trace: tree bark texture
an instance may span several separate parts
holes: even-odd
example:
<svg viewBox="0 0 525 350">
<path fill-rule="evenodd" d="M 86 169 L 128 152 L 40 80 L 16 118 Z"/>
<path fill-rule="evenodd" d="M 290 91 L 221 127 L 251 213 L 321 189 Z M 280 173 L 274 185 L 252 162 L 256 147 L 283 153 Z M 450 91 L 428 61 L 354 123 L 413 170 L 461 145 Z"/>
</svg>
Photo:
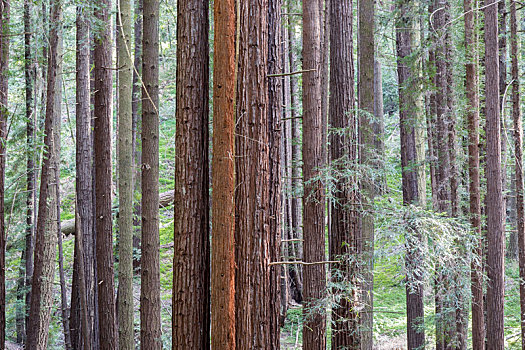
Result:
<svg viewBox="0 0 525 350">
<path fill-rule="evenodd" d="M 336 130 L 330 134 L 330 157 L 332 166 L 343 174 L 345 168 L 355 169 L 357 164 L 357 142 L 356 117 L 353 109 L 354 101 L 354 68 L 352 42 L 352 23 L 353 13 L 351 0 L 330 2 L 330 65 L 331 69 L 330 86 L 329 125 Z M 331 205 L 329 250 L 331 260 L 339 259 L 341 263 L 334 266 L 340 271 L 335 272 L 332 277 L 335 283 L 356 283 L 358 272 L 356 264 L 352 262 L 359 253 L 360 228 L 359 223 L 361 213 L 358 206 L 357 178 L 343 175 L 336 183 L 335 191 Z M 333 328 L 332 345 L 333 350 L 345 348 L 360 349 L 359 315 L 357 311 L 360 296 L 356 285 L 348 296 L 345 288 L 334 288 L 334 292 L 337 296 L 338 305 L 332 311 Z"/>
<path fill-rule="evenodd" d="M 159 70 L 159 0 L 144 0 L 143 32 L 143 59 L 142 122 L 142 200 L 141 281 L 140 312 L 141 328 L 140 337 L 142 349 L 147 350 L 161 349 L 162 345 L 161 339 L 160 260 L 159 249 L 160 245 L 159 230 L 159 190 Z"/>
<path fill-rule="evenodd" d="M 214 102 L 212 180 L 212 223 L 211 302 L 211 344 L 213 349 L 224 350 L 235 350 L 235 249 L 234 240 L 235 214 L 234 191 L 235 186 L 234 177 L 235 152 L 234 145 L 235 121 L 234 106 L 235 102 L 236 54 L 235 46 L 236 26 L 236 9 L 234 0 L 215 0 L 214 5 L 214 63 L 213 96 Z"/>
<path fill-rule="evenodd" d="M 270 325 L 273 308 L 280 306 L 270 302 L 270 231 L 270 180 L 268 98 L 268 9 L 268 0 L 248 0 L 240 4 L 239 29 L 239 47 L 237 89 L 236 137 L 235 141 L 236 153 L 236 188 L 235 195 L 236 217 L 235 225 L 236 285 L 236 346 L 240 349 L 270 349 Z"/>
<path fill-rule="evenodd" d="M 119 344 L 121 349 L 134 349 L 133 283 L 133 195 L 134 191 L 133 184 L 133 156 L 132 121 L 132 74 L 133 65 L 131 49 L 131 40 L 132 36 L 131 25 L 132 20 L 130 0 L 119 0 L 119 6 L 117 14 L 117 37 L 118 59 L 118 113 L 119 117 L 118 130 L 118 139 L 119 213 L 118 219 L 119 233 L 119 261 L 118 312 Z"/>
<path fill-rule="evenodd" d="M 281 135 L 283 112 L 283 78 L 268 78 L 268 123 L 269 155 L 269 179 L 270 183 L 269 194 L 269 211 L 270 261 L 281 261 L 281 214 L 282 208 L 281 197 Z M 282 55 L 283 29 L 281 16 L 282 8 L 282 0 L 268 0 L 268 69 L 267 74 L 277 74 L 283 72 Z M 280 350 L 280 309 L 275 306 L 281 305 L 281 279 L 282 271 L 286 268 L 279 265 L 272 265 L 270 269 L 270 349 Z"/>
<path fill-rule="evenodd" d="M 57 138 L 55 134 L 60 132 L 57 121 L 59 117 L 57 110 L 56 96 L 59 92 L 57 90 L 57 76 L 59 64 L 59 45 L 61 13 L 62 4 L 58 1 L 52 1 L 50 19 L 52 24 L 50 28 L 46 104 L 45 131 L 44 144 L 45 148 L 42 163 L 38 217 L 35 239 L 34 274 L 32 282 L 32 294 L 26 345 L 28 349 L 47 349 L 49 326 L 53 301 L 53 285 L 55 270 L 57 227 L 57 188 L 56 184 L 58 180 L 56 168 L 59 167 Z"/>
<path fill-rule="evenodd" d="M 172 343 L 173 349 L 205 350 L 210 348 L 210 288 L 209 199 L 208 120 L 209 62 L 208 33 L 209 29 L 208 10 L 208 2 L 200 0 L 179 0 L 177 7 L 178 16 L 177 25 L 177 87 L 175 182 L 174 248 L 173 281 L 173 324 Z"/>
<path fill-rule="evenodd" d="M 112 86 L 111 37 L 109 25 L 94 32 L 94 40 L 95 44 L 94 53 L 94 147 L 95 169 L 95 195 L 96 235 L 96 259 L 98 294 L 99 318 L 99 337 L 101 350 L 118 349 L 118 333 L 116 315 L 116 305 L 114 289 L 114 268 L 111 205 L 112 201 L 111 144 L 111 126 L 112 116 L 111 111 L 112 97 L 111 92 Z M 95 19 L 103 23 L 108 23 L 109 19 L 110 1 L 106 0 L 100 0 L 95 3 Z"/>
<path fill-rule="evenodd" d="M 501 158 L 499 84 L 498 37 L 497 8 L 492 0 L 488 0 L 486 4 L 485 13 L 485 48 L 486 82 L 485 87 L 486 93 L 486 121 L 487 155 L 486 159 L 487 199 L 486 213 L 487 217 L 487 274 L 489 280 L 487 290 L 487 330 L 487 348 L 497 350 L 504 348 L 504 311 L 503 307 L 504 299 L 504 235 L 503 222 L 504 218 L 501 173 Z"/>
<path fill-rule="evenodd" d="M 77 305 L 80 309 L 81 319 L 85 319 L 87 324 L 85 333 L 78 323 L 75 329 L 80 333 L 76 340 L 82 342 L 79 349 L 97 348 L 98 340 L 98 330 L 95 323 L 97 303 L 96 292 L 98 286 L 96 282 L 94 213 L 93 190 L 93 146 L 92 123 L 90 107 L 90 78 L 89 74 L 90 60 L 90 30 L 87 18 L 91 12 L 90 7 L 78 6 L 76 24 L 77 33 L 76 82 L 76 204 L 76 228 L 78 232 L 75 238 L 82 241 L 76 244 L 75 249 L 83 250 L 75 253 L 75 259 L 79 260 L 75 270 L 78 275 L 82 264 L 83 279 L 79 279 L 79 288 L 86 291 L 85 301 L 77 300 Z M 67 223 L 62 222 L 62 233 Z M 74 343 L 76 337 L 72 336 L 72 340 Z M 72 307 L 72 313 L 77 311 Z M 86 306 L 82 306 L 84 301 Z"/>
<path fill-rule="evenodd" d="M 362 279 L 361 304 L 364 308 L 360 321 L 361 331 L 361 350 L 372 350 L 373 342 L 373 269 L 374 247 L 374 214 L 372 209 L 377 186 L 376 174 L 382 170 L 378 160 L 381 156 L 380 149 L 376 148 L 377 138 L 375 131 L 377 122 L 374 113 L 374 66 L 375 60 L 374 45 L 374 0 L 358 0 L 358 14 L 359 18 L 358 29 L 358 90 L 359 130 L 359 163 L 366 169 L 371 169 L 372 173 L 364 173 L 360 183 L 362 219 L 361 226 L 361 249 L 360 254 L 362 261 Z"/>
<path fill-rule="evenodd" d="M 320 169 L 324 164 L 324 156 L 322 140 L 323 118 L 321 111 L 321 61 L 320 50 L 321 44 L 319 2 L 312 0 L 304 0 L 302 4 L 303 12 L 303 70 L 312 70 L 303 74 L 303 170 L 304 182 L 303 225 L 304 238 L 303 245 L 305 262 L 325 261 L 325 208 L 324 187 L 320 178 L 321 174 Z M 316 311 L 315 305 L 323 297 L 326 286 L 326 270 L 323 264 L 304 266 L 304 298 L 306 303 L 304 308 L 303 345 L 303 350 L 324 349 L 326 345 L 326 318 L 323 310 Z"/>
<path fill-rule="evenodd" d="M 475 29 L 476 14 L 471 10 L 475 6 L 476 2 L 471 0 L 464 0 L 465 24 L 465 52 L 467 53 L 465 89 L 468 101 L 467 120 L 469 135 L 468 151 L 469 159 L 469 193 L 471 224 L 477 237 L 476 244 L 473 254 L 478 258 L 472 262 L 471 269 L 472 317 L 472 346 L 476 349 L 484 350 L 485 344 L 485 326 L 483 301 L 482 268 L 481 261 L 483 260 L 482 249 L 481 216 L 479 141 L 479 112 L 478 79 L 478 58 L 476 52 L 477 35 Z"/>
</svg>

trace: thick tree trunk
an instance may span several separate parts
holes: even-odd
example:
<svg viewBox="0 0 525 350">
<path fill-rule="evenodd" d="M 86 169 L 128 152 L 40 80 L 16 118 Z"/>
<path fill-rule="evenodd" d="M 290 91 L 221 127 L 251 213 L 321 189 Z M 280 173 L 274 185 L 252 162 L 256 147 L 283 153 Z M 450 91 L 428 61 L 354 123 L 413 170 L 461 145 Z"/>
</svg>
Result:
<svg viewBox="0 0 525 350">
<path fill-rule="evenodd" d="M 159 22 L 159 0 L 144 0 L 143 32 L 143 65 L 142 69 L 144 86 L 142 92 L 142 181 L 142 199 L 141 280 L 140 312 L 141 328 L 141 348 L 147 350 L 161 349 L 160 281 L 159 230 L 159 210 L 158 206 L 159 196 L 159 103 Z"/>
<path fill-rule="evenodd" d="M 304 220 L 304 262 L 319 262 L 325 260 L 325 202 L 322 181 L 318 178 L 321 174 L 319 169 L 324 166 L 322 134 L 324 120 L 321 111 L 321 55 L 319 2 L 315 0 L 304 0 L 302 4 L 303 8 L 303 70 L 313 70 L 303 74 L 303 160 L 304 194 L 303 216 Z M 313 306 L 323 297 L 326 286 L 326 269 L 324 264 L 304 265 L 304 297 L 306 304 L 304 309 L 305 321 L 303 327 L 303 350 L 324 349 L 326 345 L 326 319 L 324 310 L 318 310 Z"/>
<path fill-rule="evenodd" d="M 175 212 L 173 291 L 173 324 L 172 343 L 173 349 L 206 350 L 210 348 L 210 305 L 209 188 L 208 133 L 209 61 L 208 32 L 209 28 L 208 11 L 208 2 L 200 0 L 179 0 L 177 8 L 178 15 L 177 26 L 178 39 L 177 48 L 177 101 L 176 120 L 177 118 L 175 169 Z"/>
<path fill-rule="evenodd" d="M 60 132 L 59 128 L 56 96 L 59 92 L 57 90 L 57 73 L 60 59 L 59 54 L 59 41 L 61 29 L 59 25 L 54 25 L 50 27 L 46 106 L 45 131 L 44 143 L 45 147 L 42 167 L 37 227 L 35 236 L 34 277 L 32 281 L 32 289 L 31 306 L 29 318 L 29 326 L 27 330 L 27 341 L 26 348 L 31 349 L 47 349 L 47 344 L 51 309 L 53 302 L 53 285 L 55 270 L 57 223 L 57 178 L 59 162 L 58 157 L 58 138 L 56 134 Z M 51 6 L 51 13 L 50 18 L 53 24 L 59 24 L 61 20 L 61 8 L 62 4 L 58 1 L 52 1 Z"/>
<path fill-rule="evenodd" d="M 281 196 L 281 134 L 283 113 L 283 78 L 268 78 L 268 118 L 269 162 L 269 224 L 270 246 L 270 261 L 280 261 L 281 257 Z M 268 0 L 268 74 L 277 74 L 283 72 L 282 57 L 282 23 L 281 18 L 282 0 Z M 279 265 L 272 265 L 270 269 L 270 298 L 272 307 L 270 311 L 270 349 L 280 350 L 280 309 L 275 306 L 281 305 L 281 271 L 286 268 Z"/>
<path fill-rule="evenodd" d="M 502 188 L 501 157 L 499 87 L 498 38 L 497 9 L 492 0 L 487 0 L 485 11 L 485 42 L 486 86 L 486 122 L 487 152 L 486 163 L 487 191 L 487 274 L 489 280 L 487 290 L 487 330 L 487 349 L 504 349 L 504 311 L 503 307 L 504 299 L 504 238 L 503 221 L 504 217 Z"/>
<path fill-rule="evenodd" d="M 132 95 L 132 75 L 133 65 L 131 53 L 131 27 L 132 17 L 130 0 L 119 0 L 119 6 L 117 16 L 117 20 L 118 76 L 118 114 L 119 118 L 118 129 L 118 158 L 119 214 L 118 218 L 119 234 L 119 270 L 118 303 L 117 307 L 118 313 L 119 343 L 120 349 L 133 349 L 135 344 L 134 335 L 133 269 L 133 194 L 134 190 L 133 185 L 134 166 L 133 162 Z"/>
<path fill-rule="evenodd" d="M 214 111 L 212 178 L 212 229 L 212 247 L 211 304 L 212 308 L 211 317 L 211 344 L 213 349 L 222 350 L 235 350 L 235 255 L 234 234 L 235 216 L 234 195 L 235 191 L 234 174 L 234 151 L 235 117 L 234 113 L 236 60 L 235 40 L 236 34 L 235 26 L 236 8 L 234 0 L 215 0 L 214 5 L 214 77 L 213 81 Z"/>
<path fill-rule="evenodd" d="M 330 151 L 331 165 L 341 172 L 346 168 L 355 169 L 357 165 L 357 144 L 356 117 L 353 110 L 354 100 L 354 68 L 352 42 L 352 23 L 353 13 L 351 0 L 330 2 L 330 20 L 332 24 L 330 28 L 330 64 L 331 68 L 330 89 L 329 123 L 332 128 L 345 130 L 344 133 L 335 132 L 330 135 Z M 359 222 L 361 214 L 356 204 L 358 200 L 358 193 L 354 190 L 357 186 L 357 178 L 353 176 L 337 179 L 334 198 L 331 204 L 330 231 L 330 260 L 341 259 L 341 263 L 334 266 L 340 271 L 333 276 L 334 283 L 340 284 L 344 281 L 357 281 L 358 270 L 356 264 L 351 262 L 356 258 L 360 251 L 359 246 L 360 235 Z M 360 296 L 355 292 L 347 296 L 344 288 L 334 288 L 338 304 L 332 311 L 333 328 L 332 343 L 332 349 L 336 350 L 341 348 L 360 349 L 361 332 L 359 330 L 359 315 L 354 310 L 358 309 Z"/>
<path fill-rule="evenodd" d="M 270 282 L 270 180 L 268 98 L 268 79 L 276 79 L 267 77 L 268 65 L 268 1 L 250 0 L 241 3 L 239 13 L 239 58 L 237 82 L 237 114 L 235 146 L 236 150 L 236 188 L 235 195 L 236 217 L 235 225 L 236 265 L 236 346 L 240 349 L 271 349 L 270 327 L 272 308 L 279 305 L 270 302 L 271 288 L 267 288 Z"/>
<path fill-rule="evenodd" d="M 112 84 L 111 55 L 111 41 L 110 28 L 102 28 L 95 33 L 94 64 L 94 147 L 95 169 L 96 258 L 98 294 L 99 318 L 98 322 L 99 328 L 100 350 L 118 349 L 118 335 L 116 315 L 116 306 L 114 288 L 114 268 L 111 206 L 112 200 L 111 155 L 111 106 L 112 102 L 111 93 Z M 109 19 L 110 0 L 100 0 L 95 3 L 95 18 L 102 23 L 107 23 Z"/>
<path fill-rule="evenodd" d="M 0 347 L 2 350 L 5 346 L 6 326 L 6 311 L 5 307 L 6 303 L 5 286 L 5 213 L 4 207 L 5 197 L 5 177 L 6 149 L 5 145 L 7 137 L 8 101 L 8 75 L 9 53 L 9 40 L 10 0 L 0 0 Z"/>
<path fill-rule="evenodd" d="M 403 196 L 403 205 L 421 205 L 420 193 L 424 191 L 419 180 L 419 168 L 412 166 L 418 162 L 417 127 L 419 120 L 419 113 L 420 88 L 417 81 L 417 71 L 419 63 L 412 61 L 411 56 L 413 52 L 414 40 L 412 10 L 413 3 L 407 1 L 399 4 L 399 14 L 396 20 L 396 38 L 399 91 L 402 178 Z M 422 327 L 424 316 L 423 289 L 420 276 L 412 272 L 406 282 L 407 328 L 408 350 L 417 349 L 424 347 L 425 341 L 425 333 Z M 406 236 L 406 254 L 405 263 L 407 271 L 415 271 L 421 259 L 420 247 L 422 240 L 421 234 L 415 228 L 412 234 Z"/>
<path fill-rule="evenodd" d="M 467 120 L 469 133 L 468 153 L 469 157 L 469 190 L 471 223 L 477 238 L 473 254 L 478 258 L 474 259 L 471 265 L 472 320 L 472 345 L 474 349 L 484 350 L 485 344 L 485 326 L 483 310 L 483 297 L 482 270 L 481 261 L 483 260 L 482 251 L 481 212 L 480 187 L 479 132 L 479 107 L 478 84 L 478 58 L 475 52 L 477 40 L 477 35 L 475 29 L 476 14 L 472 10 L 475 6 L 476 2 L 471 0 L 464 0 L 465 24 L 465 52 L 467 53 L 466 72 L 466 91 L 468 102 Z"/>
</svg>

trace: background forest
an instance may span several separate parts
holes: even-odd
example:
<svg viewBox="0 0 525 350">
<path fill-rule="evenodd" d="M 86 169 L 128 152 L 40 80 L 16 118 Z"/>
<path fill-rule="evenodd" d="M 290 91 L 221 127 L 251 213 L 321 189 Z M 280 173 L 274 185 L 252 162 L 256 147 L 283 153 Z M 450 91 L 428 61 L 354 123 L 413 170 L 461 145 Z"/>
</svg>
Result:
<svg viewBox="0 0 525 350">
<path fill-rule="evenodd" d="M 515 0 L 355 0 L 18 0 L 0 0 L 0 349 L 320 349 L 525 349 L 525 278 L 525 229 L 521 84 L 525 22 L 522 3 Z"/>
</svg>

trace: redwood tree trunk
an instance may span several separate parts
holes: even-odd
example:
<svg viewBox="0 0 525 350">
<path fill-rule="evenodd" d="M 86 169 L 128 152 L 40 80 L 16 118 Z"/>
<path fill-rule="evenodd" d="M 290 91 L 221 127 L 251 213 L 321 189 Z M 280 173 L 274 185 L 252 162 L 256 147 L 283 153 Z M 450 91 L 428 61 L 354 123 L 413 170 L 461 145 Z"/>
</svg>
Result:
<svg viewBox="0 0 525 350">
<path fill-rule="evenodd" d="M 239 48 L 237 86 L 237 114 L 235 148 L 236 189 L 235 194 L 236 218 L 235 225 L 236 285 L 236 346 L 240 349 L 269 349 L 271 341 L 270 336 L 270 317 L 273 307 L 279 307 L 279 304 L 270 303 L 270 226 L 270 170 L 269 147 L 268 92 L 268 14 L 268 0 L 249 0 L 241 3 L 239 13 Z"/>
<path fill-rule="evenodd" d="M 304 236 L 304 262 L 319 262 L 325 260 L 325 202 L 324 188 L 319 178 L 321 174 L 319 168 L 324 166 L 323 147 L 322 140 L 323 120 L 321 109 L 320 21 L 319 4 L 318 0 L 304 0 L 302 4 L 303 8 L 303 70 L 313 70 L 303 74 L 303 160 L 304 192 L 303 216 Z M 304 298 L 306 303 L 304 309 L 305 321 L 303 327 L 303 350 L 323 349 L 326 347 L 326 319 L 324 310 L 317 311 L 313 306 L 324 296 L 326 285 L 326 269 L 324 264 L 304 265 Z"/>
<path fill-rule="evenodd" d="M 493 5 L 494 0 L 487 0 L 485 11 L 485 46 L 486 82 L 485 86 L 486 92 L 486 127 L 487 149 L 486 166 L 487 188 L 487 273 L 488 277 L 487 302 L 487 349 L 504 349 L 504 311 L 503 307 L 504 301 L 504 257 L 503 202 L 501 174 L 500 110 L 499 97 L 498 29 L 497 16 L 497 7 Z"/>
<path fill-rule="evenodd" d="M 417 76 L 417 63 L 410 57 L 413 53 L 414 39 L 413 29 L 414 25 L 412 18 L 413 14 L 411 7 L 413 3 L 409 1 L 405 1 L 399 4 L 399 14 L 396 20 L 396 29 L 397 65 L 399 88 L 399 102 L 400 126 L 403 205 L 418 205 L 420 201 L 420 193 L 425 189 L 419 187 L 418 178 L 418 169 L 412 165 L 417 164 L 418 160 L 416 140 L 416 131 L 418 120 L 418 111 L 416 106 L 420 91 L 415 80 Z M 425 333 L 422 327 L 424 316 L 423 289 L 421 278 L 418 274 L 414 273 L 421 259 L 420 245 L 422 244 L 422 238 L 415 228 L 413 233 L 407 235 L 406 242 L 406 255 L 405 262 L 407 271 L 411 272 L 406 282 L 407 326 L 408 350 L 423 348 L 425 343 Z"/>
<path fill-rule="evenodd" d="M 282 206 L 281 199 L 281 130 L 283 114 L 283 78 L 269 78 L 268 83 L 268 111 L 269 167 L 270 182 L 269 197 L 269 224 L 270 246 L 270 261 L 281 261 L 281 210 Z M 282 23 L 281 18 L 282 0 L 268 0 L 268 74 L 282 73 L 283 68 L 282 53 Z M 279 265 L 272 265 L 270 269 L 270 298 L 272 307 L 270 311 L 270 349 L 280 350 L 280 309 L 274 306 L 281 304 L 281 279 L 282 271 L 286 268 Z"/>
<path fill-rule="evenodd" d="M 32 295 L 26 348 L 31 349 L 47 349 L 47 344 L 51 309 L 53 302 L 53 285 L 55 270 L 57 227 L 57 174 L 55 170 L 59 165 L 57 157 L 57 138 L 55 133 L 59 133 L 57 120 L 59 116 L 56 110 L 57 78 L 57 71 L 59 64 L 58 50 L 60 25 L 53 25 L 50 29 L 46 105 L 45 132 L 44 143 L 45 147 L 41 175 L 40 192 L 37 227 L 35 236 L 34 277 L 32 281 Z M 54 24 L 61 23 L 61 8 L 62 4 L 58 1 L 52 1 L 50 19 Z"/>
<path fill-rule="evenodd" d="M 330 1 L 330 64 L 331 70 L 330 85 L 329 123 L 331 128 L 344 129 L 344 133 L 335 132 L 330 134 L 330 155 L 331 165 L 343 173 L 346 168 L 355 169 L 357 162 L 357 131 L 355 127 L 356 121 L 353 109 L 354 99 L 354 68 L 352 42 L 352 23 L 353 13 L 351 0 Z M 340 259 L 341 263 L 334 266 L 340 271 L 333 276 L 334 283 L 355 282 L 358 273 L 357 266 L 350 261 L 356 258 L 359 252 L 358 242 L 360 238 L 359 222 L 360 218 L 360 210 L 355 204 L 358 200 L 358 193 L 354 190 L 357 186 L 357 177 L 343 177 L 336 182 L 334 198 L 331 204 L 330 229 L 330 260 Z M 333 328 L 332 343 L 332 349 L 336 350 L 341 348 L 360 349 L 359 314 L 354 311 L 358 306 L 359 295 L 353 292 L 350 296 L 345 295 L 345 288 L 334 288 L 338 304 L 332 311 Z"/>
<path fill-rule="evenodd" d="M 358 93 L 359 125 L 359 163 L 367 169 L 373 169 L 360 180 L 362 210 L 361 237 L 361 249 L 360 254 L 362 261 L 363 289 L 361 293 L 361 299 L 364 311 L 360 321 L 362 337 L 361 344 L 361 350 L 372 350 L 373 342 L 373 271 L 374 249 L 374 216 L 372 208 L 378 182 L 373 180 L 377 176 L 373 172 L 381 172 L 381 166 L 377 159 L 381 157 L 380 149 L 376 147 L 376 136 L 374 130 L 376 124 L 374 112 L 374 65 L 375 59 L 374 46 L 374 0 L 358 0 L 358 14 L 359 18 L 358 29 Z"/>
<path fill-rule="evenodd" d="M 143 55 L 142 126 L 142 206 L 141 277 L 140 316 L 141 326 L 140 337 L 142 349 L 147 350 L 161 349 L 162 345 L 161 339 L 160 280 L 160 265 L 159 210 L 158 206 L 159 198 L 159 93 L 159 0 L 144 0 L 143 31 Z"/>
<path fill-rule="evenodd" d="M 132 17 L 130 0 L 119 0 L 119 5 L 117 17 L 118 75 L 118 160 L 119 214 L 118 218 L 119 236 L 119 270 L 118 303 L 117 307 L 118 311 L 119 343 L 121 349 L 132 349 L 135 343 L 134 330 L 133 275 L 133 236 L 134 232 L 133 223 L 133 175 L 134 169 L 133 165 L 132 106 L 132 70 L 133 65 L 131 53 L 131 27 Z"/>
<path fill-rule="evenodd" d="M 96 240 L 96 259 L 99 313 L 99 326 L 100 348 L 106 350 L 118 348 L 118 335 L 116 317 L 116 308 L 114 288 L 114 268 L 111 206 L 112 202 L 111 153 L 111 124 L 112 119 L 111 110 L 112 98 L 111 93 L 112 85 L 111 36 L 109 31 L 110 25 L 95 32 L 94 65 L 94 146 L 95 168 L 95 190 Z M 109 23 L 110 0 L 98 0 L 95 5 L 95 18 L 102 23 Z"/>
<path fill-rule="evenodd" d="M 516 225 L 519 243 L 519 260 L 520 278 L 522 281 L 520 285 L 521 326 L 521 332 L 522 348 L 525 348 L 525 283 L 523 282 L 525 279 L 525 221 L 524 198 L 523 159 L 523 124 L 520 110 L 519 73 L 519 68 L 518 55 L 519 49 L 517 33 L 516 0 L 511 0 L 510 7 L 510 28 L 511 34 L 510 38 L 511 52 L 511 59 L 512 63 L 511 67 L 512 81 L 512 112 L 514 125 L 515 158 L 516 190 L 516 219 L 517 217 Z"/>
<path fill-rule="evenodd" d="M 235 217 L 234 194 L 234 152 L 235 116 L 234 112 L 235 90 L 235 21 L 236 9 L 234 0 L 214 0 L 214 77 L 213 81 L 214 111 L 212 178 L 212 198 L 213 202 L 212 211 L 212 255 L 211 266 L 212 270 L 211 281 L 211 344 L 213 349 L 222 350 L 235 350 L 235 256 L 234 233 Z"/>
<path fill-rule="evenodd" d="M 476 14 L 472 11 L 473 5 L 477 2 L 470 0 L 464 0 L 465 24 L 465 52 L 467 53 L 466 72 L 466 91 L 468 102 L 468 108 L 467 119 L 469 134 L 469 142 L 468 146 L 469 160 L 469 185 L 470 205 L 471 223 L 477 238 L 477 243 L 473 253 L 478 258 L 472 262 L 471 271 L 472 315 L 472 344 L 473 348 L 483 350 L 485 346 L 485 326 L 483 310 L 483 302 L 482 268 L 481 261 L 483 260 L 482 251 L 481 212 L 479 158 L 479 107 L 478 84 L 478 58 L 475 52 L 477 39 L 475 28 Z"/>
<path fill-rule="evenodd" d="M 177 24 L 177 108 L 176 112 L 177 126 L 176 130 L 175 183 L 174 248 L 172 349 L 205 350 L 210 348 L 210 319 L 209 216 L 208 117 L 209 63 L 208 32 L 209 28 L 208 11 L 208 2 L 200 0 L 179 0 L 177 6 L 178 17 Z"/>
<path fill-rule="evenodd" d="M 8 116 L 8 111 L 7 107 L 8 99 L 8 75 L 9 53 L 9 39 L 10 0 L 1 0 L 0 3 L 0 347 L 2 350 L 5 346 L 6 319 L 5 308 L 5 247 L 5 215 L 4 211 L 5 193 L 5 173 L 6 155 L 5 144 L 7 137 L 7 129 L 6 125 Z"/>
</svg>

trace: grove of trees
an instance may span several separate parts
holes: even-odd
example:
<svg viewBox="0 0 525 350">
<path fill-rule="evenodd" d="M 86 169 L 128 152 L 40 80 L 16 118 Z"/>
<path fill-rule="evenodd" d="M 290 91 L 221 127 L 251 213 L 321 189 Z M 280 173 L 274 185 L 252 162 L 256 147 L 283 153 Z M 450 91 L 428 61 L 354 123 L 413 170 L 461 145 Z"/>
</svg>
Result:
<svg viewBox="0 0 525 350">
<path fill-rule="evenodd" d="M 252 349 L 357 350 L 390 349 L 482 350 L 525 349 L 525 218 L 522 103 L 524 6 L 515 0 L 213 0 L 0 0 L 0 349 L 134 349 L 243 350 Z"/>
</svg>

